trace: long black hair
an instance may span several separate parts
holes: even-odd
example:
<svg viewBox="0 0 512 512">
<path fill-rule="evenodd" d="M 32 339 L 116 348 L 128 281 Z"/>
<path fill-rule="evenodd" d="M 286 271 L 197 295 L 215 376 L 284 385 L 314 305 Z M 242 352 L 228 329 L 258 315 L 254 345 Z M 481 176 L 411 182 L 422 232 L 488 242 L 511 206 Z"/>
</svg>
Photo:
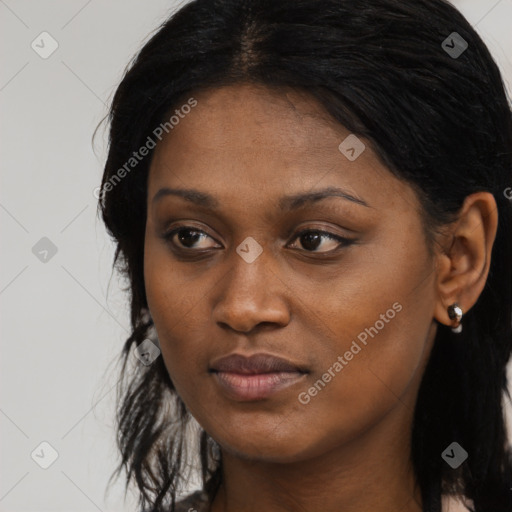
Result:
<svg viewBox="0 0 512 512">
<path fill-rule="evenodd" d="M 512 454 L 508 443 L 502 399 L 508 395 L 506 369 L 512 346 L 512 203 L 509 199 L 512 182 L 512 114 L 501 74 L 486 45 L 461 13 L 445 0 L 196 0 L 184 5 L 159 27 L 128 67 L 111 103 L 109 149 L 97 205 L 108 231 L 116 243 L 114 266 L 127 279 L 131 305 L 131 334 L 123 345 L 121 377 L 118 393 L 117 438 L 121 459 L 115 475 L 126 469 L 126 487 L 134 479 L 140 493 L 140 506 L 154 510 L 170 505 L 173 511 L 176 496 L 186 483 L 190 447 L 195 434 L 204 489 L 212 499 L 221 480 L 222 460 L 213 441 L 195 422 L 175 390 L 161 356 L 152 364 L 127 366 L 135 346 L 151 335 L 157 343 L 143 285 L 143 257 L 148 170 L 153 152 L 132 162 L 133 154 L 156 137 L 173 112 L 199 91 L 242 82 L 303 91 L 316 98 L 332 117 L 351 132 L 370 141 L 373 149 L 392 173 L 415 188 L 421 203 L 427 241 L 440 226 L 455 219 L 466 197 L 477 191 L 490 191 L 496 198 L 499 222 L 487 284 L 474 307 L 464 315 L 464 332 L 454 335 L 447 326 L 440 325 L 418 395 L 413 424 L 412 459 L 426 512 L 440 512 L 441 494 L 460 493 L 473 501 L 475 512 L 504 512 L 512 510 Z M 469 458 L 455 471 L 440 456 L 454 440 L 468 452 Z"/>
</svg>

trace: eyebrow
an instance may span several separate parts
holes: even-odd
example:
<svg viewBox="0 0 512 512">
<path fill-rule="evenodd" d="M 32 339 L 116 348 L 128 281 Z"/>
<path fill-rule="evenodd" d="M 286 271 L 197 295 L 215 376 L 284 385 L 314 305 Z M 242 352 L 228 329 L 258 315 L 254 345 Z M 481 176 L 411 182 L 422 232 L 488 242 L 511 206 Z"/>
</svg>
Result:
<svg viewBox="0 0 512 512">
<path fill-rule="evenodd" d="M 338 197 L 366 207 L 370 207 L 363 199 L 359 198 L 340 188 L 334 187 L 329 187 L 315 191 L 284 196 L 278 202 L 280 210 L 293 210 L 299 208 L 305 204 L 314 202 L 331 197 Z M 193 189 L 173 189 L 165 187 L 159 190 L 153 197 L 152 202 L 154 204 L 162 198 L 171 195 L 180 197 L 196 205 L 214 209 L 220 207 L 220 202 L 212 196 L 206 193 Z"/>
</svg>

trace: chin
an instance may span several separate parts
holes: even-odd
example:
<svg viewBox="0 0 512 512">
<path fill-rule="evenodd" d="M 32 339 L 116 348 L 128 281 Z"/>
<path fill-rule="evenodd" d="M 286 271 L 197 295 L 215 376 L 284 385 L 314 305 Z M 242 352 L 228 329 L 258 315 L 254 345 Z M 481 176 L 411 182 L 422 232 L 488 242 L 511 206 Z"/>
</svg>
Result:
<svg viewBox="0 0 512 512">
<path fill-rule="evenodd" d="M 239 458 L 253 461 L 279 464 L 298 462 L 307 458 L 302 451 L 297 451 L 297 447 L 290 446 L 286 447 L 281 446 L 272 448 L 267 446 L 263 446 L 258 449 L 257 447 L 237 446 L 232 445 L 221 449 L 228 451 L 230 454 Z"/>
<path fill-rule="evenodd" d="M 245 435 L 240 429 L 233 437 L 226 436 L 218 437 L 213 436 L 221 446 L 223 451 L 229 452 L 232 455 L 239 458 L 263 462 L 276 463 L 285 463 L 298 462 L 314 455 L 315 448 L 307 444 L 307 441 L 311 442 L 311 438 L 307 439 L 303 439 L 297 433 L 284 436 L 273 437 L 267 432 L 261 432 L 259 435 L 254 433 L 254 429 Z"/>
</svg>

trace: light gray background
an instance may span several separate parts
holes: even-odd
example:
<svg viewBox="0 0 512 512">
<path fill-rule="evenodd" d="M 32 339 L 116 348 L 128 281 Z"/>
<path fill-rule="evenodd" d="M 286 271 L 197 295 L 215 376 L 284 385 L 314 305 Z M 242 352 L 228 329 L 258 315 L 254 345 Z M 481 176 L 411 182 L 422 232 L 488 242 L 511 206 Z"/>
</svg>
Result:
<svg viewBox="0 0 512 512">
<path fill-rule="evenodd" d="M 131 0 L 0 0 L 1 68 L 0 74 L 1 158 L 0 210 L 2 246 L 0 271 L 1 331 L 2 340 L 0 414 L 1 444 L 0 511 L 135 511 L 131 497 L 123 504 L 121 483 L 114 487 L 112 493 L 105 497 L 106 483 L 118 460 L 112 429 L 116 374 L 113 363 L 127 335 L 129 327 L 127 301 L 116 276 L 110 279 L 113 247 L 96 215 L 96 200 L 92 191 L 99 185 L 105 156 L 105 132 L 100 130 L 94 150 L 90 142 L 95 127 L 107 112 L 106 107 L 126 65 L 144 41 L 179 3 L 166 0 L 139 1 Z M 466 16 L 487 43 L 512 91 L 512 0 L 461 0 L 453 2 Z M 43 440 L 51 443 L 59 456 L 47 470 L 38 466 L 30 456 Z M 58 42 L 58 48 L 47 60 L 40 57 L 30 45 L 45 30 Z M 42 237 L 50 238 L 58 252 L 44 264 L 32 253 L 32 248 Z M 48 460 L 50 452 L 44 446 L 38 460 Z"/>
</svg>

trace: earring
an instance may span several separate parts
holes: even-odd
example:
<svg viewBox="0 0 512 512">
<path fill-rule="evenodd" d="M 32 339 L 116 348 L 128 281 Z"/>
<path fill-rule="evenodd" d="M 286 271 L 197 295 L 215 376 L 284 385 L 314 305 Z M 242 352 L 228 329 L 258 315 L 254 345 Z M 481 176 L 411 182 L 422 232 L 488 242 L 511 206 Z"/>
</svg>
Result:
<svg viewBox="0 0 512 512">
<path fill-rule="evenodd" d="M 460 333 L 462 330 L 462 326 L 461 321 L 463 314 L 463 312 L 458 303 L 454 303 L 447 307 L 448 316 L 451 320 L 455 320 L 455 326 L 452 327 L 452 332 L 456 333 Z"/>
</svg>

